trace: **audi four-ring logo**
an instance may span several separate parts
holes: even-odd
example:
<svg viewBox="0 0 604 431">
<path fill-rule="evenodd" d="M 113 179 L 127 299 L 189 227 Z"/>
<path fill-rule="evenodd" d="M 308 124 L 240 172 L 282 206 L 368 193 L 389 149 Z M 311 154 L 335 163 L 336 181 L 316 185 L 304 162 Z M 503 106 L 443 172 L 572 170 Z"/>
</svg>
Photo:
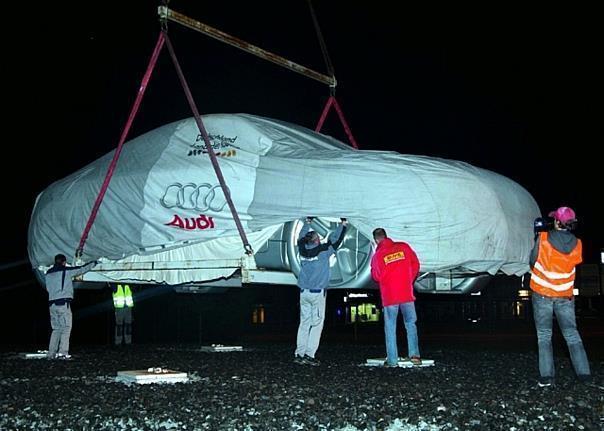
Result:
<svg viewBox="0 0 604 431">
<path fill-rule="evenodd" d="M 205 183 L 198 185 L 194 183 L 180 184 L 182 183 L 173 183 L 167 187 L 160 201 L 161 205 L 168 209 L 176 208 L 186 210 L 193 210 L 201 212 L 211 211 L 220 213 L 227 203 L 221 188 L 219 184 L 215 185 Z"/>
</svg>

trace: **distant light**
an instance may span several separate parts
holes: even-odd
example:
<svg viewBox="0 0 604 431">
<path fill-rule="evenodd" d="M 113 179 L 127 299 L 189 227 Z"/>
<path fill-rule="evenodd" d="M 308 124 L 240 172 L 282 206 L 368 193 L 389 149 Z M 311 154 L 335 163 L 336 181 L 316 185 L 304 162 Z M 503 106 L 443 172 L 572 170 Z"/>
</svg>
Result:
<svg viewBox="0 0 604 431">
<path fill-rule="evenodd" d="M 518 292 L 518 296 L 521 297 L 529 297 L 530 292 L 528 291 L 530 290 L 519 290 Z"/>
<path fill-rule="evenodd" d="M 346 303 L 348 299 L 349 298 L 345 296 L 343 299 L 343 302 Z"/>
<path fill-rule="evenodd" d="M 601 251 L 601 263 L 603 263 L 604 265 L 604 249 L 602 250 Z"/>
<path fill-rule="evenodd" d="M 479 292 L 472 292 L 471 295 L 473 296 L 477 296 L 481 295 L 481 291 L 477 291 Z"/>
<path fill-rule="evenodd" d="M 347 296 L 350 298 L 367 298 L 370 296 L 366 293 L 351 293 Z"/>
<path fill-rule="evenodd" d="M 574 288 L 573 291 L 573 295 L 575 296 L 579 296 L 579 290 L 578 288 Z"/>
</svg>

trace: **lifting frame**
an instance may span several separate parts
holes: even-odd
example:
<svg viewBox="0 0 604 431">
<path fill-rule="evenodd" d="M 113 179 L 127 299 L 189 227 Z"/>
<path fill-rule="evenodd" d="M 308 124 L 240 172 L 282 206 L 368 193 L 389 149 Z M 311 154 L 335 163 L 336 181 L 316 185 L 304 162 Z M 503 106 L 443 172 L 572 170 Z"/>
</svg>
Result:
<svg viewBox="0 0 604 431">
<path fill-rule="evenodd" d="M 295 284 L 297 279 L 291 272 L 258 270 L 252 250 L 242 226 L 206 131 L 167 33 L 167 22 L 172 21 L 286 68 L 330 86 L 330 94 L 315 130 L 319 133 L 331 106 L 335 109 L 353 147 L 359 149 L 335 96 L 335 90 L 337 83 L 310 0 L 309 5 L 324 57 L 331 76 L 322 74 L 253 45 L 168 8 L 167 4 L 157 7 L 162 29 L 126 124 L 121 134 L 119 143 L 84 230 L 75 254 L 77 261 L 82 257 L 84 246 L 116 166 L 128 132 L 136 115 L 162 47 L 166 44 L 202 136 L 217 177 L 222 188 L 242 240 L 245 252 L 243 258 L 208 261 L 164 262 L 102 263 L 82 277 L 83 281 L 109 281 L 101 274 L 105 271 L 128 270 L 141 271 L 150 270 L 155 271 L 160 270 L 175 271 L 216 268 L 227 268 L 240 269 L 240 282 L 225 280 L 226 284 L 240 285 L 246 283 Z M 214 283 L 225 285 L 222 280 Z M 203 285 L 213 284 L 209 282 Z"/>
</svg>

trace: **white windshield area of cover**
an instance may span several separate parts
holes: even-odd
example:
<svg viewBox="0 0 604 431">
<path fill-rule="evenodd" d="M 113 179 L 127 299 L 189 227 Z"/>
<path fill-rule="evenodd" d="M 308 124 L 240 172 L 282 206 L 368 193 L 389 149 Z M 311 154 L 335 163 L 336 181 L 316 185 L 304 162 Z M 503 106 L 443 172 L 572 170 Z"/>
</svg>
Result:
<svg viewBox="0 0 604 431">
<path fill-rule="evenodd" d="M 524 274 L 528 269 L 528 259 L 533 242 L 532 225 L 539 212 L 538 206 L 527 191 L 507 177 L 457 161 L 376 151 L 357 151 L 334 139 L 295 125 L 246 114 L 216 114 L 203 117 L 223 174 L 253 249 L 257 250 L 283 223 L 310 215 L 329 217 L 345 217 L 368 238 L 376 227 L 384 227 L 391 238 L 408 242 L 418 253 L 422 272 L 459 268 L 477 272 Z M 126 143 L 85 248 L 84 260 L 103 258 L 116 262 L 180 261 L 243 257 L 243 246 L 194 120 L 190 118 L 153 130 Z M 55 254 L 73 255 L 113 154 L 109 153 L 73 174 L 54 183 L 38 196 L 29 228 L 28 251 L 33 268 L 49 266 Z M 173 272 L 117 272 L 108 274 L 115 279 L 134 279 L 172 284 L 204 281 L 232 275 L 233 269 Z"/>
</svg>

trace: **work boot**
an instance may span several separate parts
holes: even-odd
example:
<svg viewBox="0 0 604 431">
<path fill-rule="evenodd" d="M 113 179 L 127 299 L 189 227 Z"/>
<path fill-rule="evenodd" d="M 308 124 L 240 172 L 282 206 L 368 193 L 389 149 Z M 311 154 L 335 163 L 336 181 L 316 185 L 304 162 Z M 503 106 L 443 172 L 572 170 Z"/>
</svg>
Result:
<svg viewBox="0 0 604 431">
<path fill-rule="evenodd" d="M 414 366 L 418 366 L 422 365 L 422 361 L 420 357 L 418 356 L 412 356 L 410 357 L 410 361 Z"/>
<path fill-rule="evenodd" d="M 318 366 L 320 365 L 320 361 L 315 358 L 305 355 L 304 358 L 305 363 L 312 366 Z"/>
<path fill-rule="evenodd" d="M 57 353 L 55 357 L 55 359 L 60 360 L 70 360 L 72 359 L 72 355 L 69 354 Z"/>
<path fill-rule="evenodd" d="M 553 377 L 549 377 L 545 376 L 547 377 L 540 377 L 538 380 L 538 386 L 541 387 L 549 387 L 553 385 L 554 383 L 554 379 Z"/>
</svg>

